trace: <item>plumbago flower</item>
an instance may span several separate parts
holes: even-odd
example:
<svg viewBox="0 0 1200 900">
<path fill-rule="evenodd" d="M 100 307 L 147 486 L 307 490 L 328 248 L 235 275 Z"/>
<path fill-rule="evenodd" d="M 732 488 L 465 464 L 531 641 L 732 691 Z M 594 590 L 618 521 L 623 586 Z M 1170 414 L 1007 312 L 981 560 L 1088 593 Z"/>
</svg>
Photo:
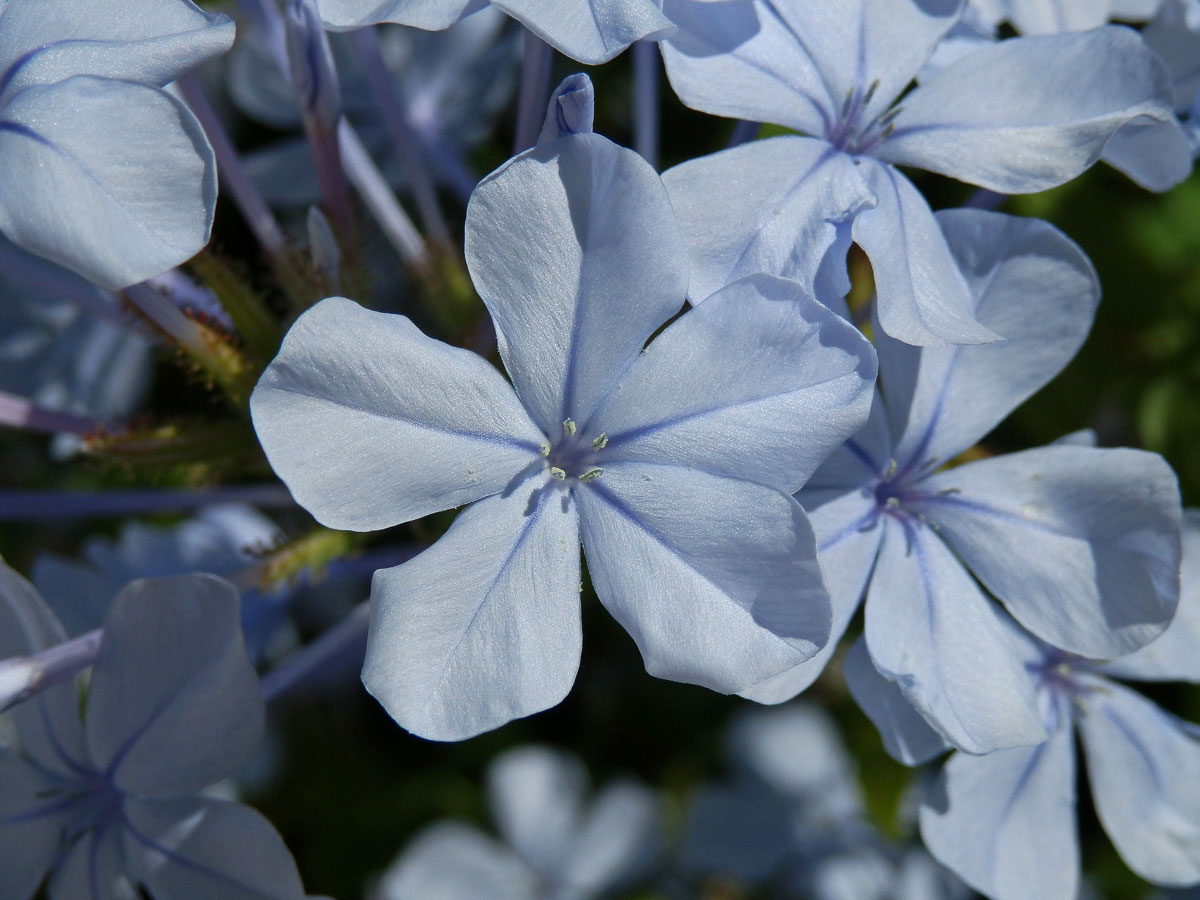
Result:
<svg viewBox="0 0 1200 900">
<path fill-rule="evenodd" d="M 18 744 L 0 748 L 0 844 L 10 850 L 0 855 L 0 894 L 11 900 L 29 900 L 49 872 L 48 896 L 54 900 L 114 900 L 138 896 L 139 885 L 157 900 L 191 900 L 219 897 L 229 900 L 300 900 L 305 896 L 292 857 L 269 822 L 245 805 L 201 796 L 199 791 L 249 762 L 260 741 L 264 715 L 255 674 L 242 647 L 236 589 L 216 576 L 193 575 L 131 582 L 114 602 L 92 672 L 82 722 L 78 686 L 72 681 L 48 688 L 13 709 Z M 62 642 L 66 633 L 30 584 L 0 562 L 0 658 L 30 654 Z"/>
<path fill-rule="evenodd" d="M 914 344 L 987 342 L 997 336 L 972 318 L 972 299 L 922 195 L 896 166 L 926 169 L 1004 193 L 1036 192 L 1067 181 L 1091 165 L 1120 126 L 1139 117 L 1168 120 L 1173 107 L 1163 65 L 1132 30 L 1112 26 L 1085 33 L 1007 40 L 973 51 L 904 95 L 909 84 L 962 13 L 962 3 L 919 6 L 911 0 L 769 0 L 721 3 L 669 0 L 663 9 L 681 27 L 661 42 L 671 86 L 687 105 L 705 112 L 779 124 L 807 135 L 769 138 L 682 164 L 663 175 L 689 247 L 695 299 L 748 272 L 761 271 L 811 280 L 831 243 L 838 265 L 851 238 L 868 254 L 877 286 L 880 324 L 889 336 Z"/>
<path fill-rule="evenodd" d="M 977 11 L 981 20 L 994 29 L 1006 20 L 1023 34 L 1050 34 L 1069 31 L 1083 31 L 1101 26 L 1113 19 L 1135 22 L 1152 18 L 1164 0 L 969 0 L 969 5 Z"/>
<path fill-rule="evenodd" d="M 1007 336 L 1005 343 L 919 349 L 877 334 L 881 386 L 868 426 L 831 457 L 798 496 L 812 518 L 833 601 L 835 637 L 843 633 L 865 592 L 865 640 L 874 664 L 951 744 L 974 753 L 1040 741 L 1046 735 L 1015 640 L 1016 626 L 984 590 L 996 597 L 1016 620 L 1051 645 L 1099 659 L 1133 651 L 1159 635 L 1174 614 L 1178 593 L 1180 501 L 1175 476 L 1159 456 L 1136 450 L 1057 445 L 940 468 L 981 438 L 1068 363 L 1086 336 L 1100 292 L 1091 265 L 1076 245 L 1047 223 L 971 209 L 938 213 L 945 239 L 970 288 L 978 322 Z M 814 658 L 743 693 L 759 701 L 778 703 L 812 683 L 832 654 L 833 642 Z"/>
<path fill-rule="evenodd" d="M 1115 680 L 1200 682 L 1196 648 L 1200 639 L 1200 511 L 1190 510 L 1185 520 L 1180 602 L 1177 617 L 1160 637 L 1135 654 L 1102 663 L 1062 652 L 1030 637 L 1021 642 L 1026 677 L 1034 692 L 1049 738 L 1043 743 L 976 756 L 953 753 L 921 803 L 921 835 L 932 853 L 980 891 L 998 900 L 1073 900 L 1080 879 L 1080 851 L 1076 813 L 1074 736 L 1078 734 L 1085 753 L 1091 791 L 1099 818 L 1124 861 L 1143 878 L 1158 884 L 1179 886 L 1200 883 L 1200 728 L 1172 716 Z M 946 749 L 934 735 L 919 736 L 924 723 L 896 702 L 891 723 L 875 716 L 893 749 L 900 743 L 909 748 L 901 759 L 913 765 Z M 850 684 L 870 691 L 868 665 L 855 667 L 864 679 Z"/>
<path fill-rule="evenodd" d="M 277 546 L 283 535 L 271 521 L 248 505 L 230 503 L 206 506 L 194 516 L 166 529 L 131 520 L 123 525 L 115 542 L 104 537 L 88 538 L 82 549 L 85 563 L 49 553 L 37 556 L 31 578 L 71 636 L 101 627 L 114 599 L 128 582 L 136 578 L 159 577 L 200 571 L 226 577 L 255 563 L 254 551 Z M 271 595 L 248 589 L 241 597 L 243 636 L 251 660 L 261 661 L 286 620 L 287 596 L 281 591 Z"/>
<path fill-rule="evenodd" d="M 585 803 L 588 781 L 587 771 L 577 757 L 549 747 L 525 746 L 503 753 L 488 766 L 487 784 L 492 816 L 507 845 L 496 842 L 471 824 L 440 822 L 423 831 L 383 875 L 373 900 L 477 900 L 586 900 L 607 894 L 642 875 L 655 858 L 662 841 L 657 797 L 641 784 L 626 778 L 605 786 L 590 804 Z"/>
<path fill-rule="evenodd" d="M 735 717 L 727 733 L 727 747 L 737 775 L 731 783 L 705 785 L 693 797 L 682 837 L 681 866 L 686 872 L 720 876 L 760 887 L 769 880 L 774 887 L 771 896 L 803 897 L 812 900 L 932 900 L 963 897 L 967 889 L 917 846 L 892 846 L 867 820 L 852 762 L 828 716 L 818 707 L 798 703 L 775 709 L 754 711 Z"/>
<path fill-rule="evenodd" d="M 185 106 L 159 88 L 191 67 L 230 48 L 235 27 L 225 16 L 204 12 L 187 0 L 131 0 L 117 4 L 104 0 L 78 0 L 49 11 L 39 0 L 9 0 L 0 6 L 0 153 L 6 161 L 0 179 L 0 230 L 15 243 L 113 289 L 150 278 L 193 256 L 207 241 L 217 192 L 213 155 L 201 128 Z"/>
<path fill-rule="evenodd" d="M 580 656 L 580 540 L 599 599 L 633 636 L 652 674 L 728 692 L 739 691 L 816 653 L 828 633 L 828 606 L 805 513 L 789 494 L 865 419 L 875 362 L 870 347 L 857 331 L 790 282 L 764 276 L 739 281 L 671 324 L 647 347 L 646 342 L 683 304 L 688 282 L 684 250 L 661 181 L 639 156 L 591 133 L 590 82 L 575 75 L 555 92 L 540 145 L 508 162 L 479 185 L 467 209 L 466 257 L 473 280 L 491 315 L 511 385 L 480 357 L 423 336 L 406 317 L 369 312 L 342 298 L 328 298 L 299 319 L 251 396 L 251 413 L 267 457 L 301 504 L 326 526 L 359 531 L 382 528 L 471 502 L 436 545 L 404 565 L 375 573 L 364 683 L 401 725 L 427 738 L 461 739 L 558 703 L 573 683 Z"/>
<path fill-rule="evenodd" d="M 655 39 L 674 27 L 654 0 L 491 0 L 491 5 L 510 15 L 543 40 L 567 56 L 587 65 L 596 65 L 609 61 L 638 39 Z M 396 23 L 428 30 L 442 30 L 487 5 L 487 0 L 317 0 L 323 22 L 330 30 L 351 30 L 379 23 Z"/>
</svg>

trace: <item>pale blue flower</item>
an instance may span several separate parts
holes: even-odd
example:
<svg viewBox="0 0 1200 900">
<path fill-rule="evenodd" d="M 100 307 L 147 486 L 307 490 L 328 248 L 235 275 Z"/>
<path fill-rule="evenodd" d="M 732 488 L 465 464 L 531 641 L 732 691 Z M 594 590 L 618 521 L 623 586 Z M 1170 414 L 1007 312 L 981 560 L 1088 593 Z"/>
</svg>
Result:
<svg viewBox="0 0 1200 900">
<path fill-rule="evenodd" d="M 594 65 L 609 61 L 636 40 L 657 38 L 673 28 L 655 0 L 491 0 L 491 5 L 516 19 L 532 32 L 565 55 L 585 64 Z M 441 30 L 488 5 L 487 0 L 317 0 L 326 27 L 335 30 L 350 30 L 384 22 L 407 25 L 427 30 Z"/>
<path fill-rule="evenodd" d="M 587 803 L 588 772 L 575 756 L 548 747 L 524 746 L 505 752 L 491 763 L 486 777 L 492 817 L 505 843 L 498 842 L 467 823 L 439 822 L 422 831 L 383 876 L 372 900 L 479 900 L 590 900 L 629 885 L 652 865 L 662 841 L 659 802 L 650 790 L 628 778 L 607 785 Z"/>
<path fill-rule="evenodd" d="M 1113 20 L 1136 22 L 1152 19 L 1164 0 L 969 0 L 969 5 L 993 30 L 1006 21 L 1020 33 L 1029 35 L 1046 34 L 1086 30 L 1099 27 Z"/>
<path fill-rule="evenodd" d="M 798 497 L 811 514 L 833 603 L 835 636 L 843 633 L 865 592 L 865 640 L 874 664 L 949 742 L 972 753 L 1038 742 L 1045 736 L 1009 614 L 1041 639 L 1082 656 L 1105 658 L 1133 651 L 1156 637 L 1168 624 L 1177 604 L 1180 504 L 1175 476 L 1160 456 L 1132 449 L 1099 449 L 1070 442 L 941 468 L 990 432 L 1007 414 L 1061 370 L 1084 341 L 1100 290 L 1090 263 L 1077 246 L 1047 223 L 973 210 L 954 210 L 937 214 L 956 265 L 965 273 L 979 322 L 1007 336 L 1005 343 L 918 349 L 876 334 L 882 382 L 870 423 L 818 471 Z M 832 654 L 833 641 L 816 658 L 745 693 L 767 703 L 788 698 L 812 682 Z"/>
<path fill-rule="evenodd" d="M 1074 896 L 1079 878 L 1079 839 L 1076 813 L 1074 736 L 1078 735 L 1085 754 L 1092 796 L 1099 819 L 1125 862 L 1139 875 L 1157 884 L 1180 886 L 1200 883 L 1200 727 L 1178 719 L 1111 679 L 1200 681 L 1200 665 L 1196 651 L 1200 637 L 1200 512 L 1189 511 L 1186 522 L 1178 617 L 1162 636 L 1134 655 L 1104 663 L 1081 659 L 1030 640 L 1024 652 L 1028 677 L 1035 687 L 1049 737 L 1045 743 L 978 756 L 953 754 L 921 805 L 921 835 L 934 855 L 994 900 L 1065 900 Z"/>
<path fill-rule="evenodd" d="M 0 9 L 0 153 L 6 162 L 0 177 L 0 231 L 17 244 L 111 288 L 120 288 L 159 274 L 194 255 L 207 241 L 217 191 L 212 153 L 198 123 L 184 105 L 158 87 L 200 62 L 227 50 L 233 39 L 233 24 L 226 17 L 202 11 L 188 0 L 131 0 L 117 4 L 104 0 L 78 0 L 49 12 L 39 0 L 9 0 Z"/>
<path fill-rule="evenodd" d="M 28 900 L 49 872 L 48 895 L 53 900 L 113 900 L 136 896 L 139 884 L 156 900 L 302 900 L 304 893 L 293 860 L 270 823 L 246 805 L 208 798 L 197 792 L 249 762 L 261 739 L 264 712 L 255 674 L 241 645 L 237 590 L 215 576 L 191 576 L 131 582 L 114 602 L 92 673 L 82 722 L 78 685 L 72 681 L 48 688 L 13 709 L 18 744 L 0 748 L 0 846 L 0 893 L 8 900 Z M 64 641 L 65 632 L 30 584 L 0 563 L 0 658 L 31 653 Z"/>
<path fill-rule="evenodd" d="M 251 416 L 268 458 L 301 505 L 327 526 L 368 532 L 471 502 L 437 544 L 406 564 L 376 573 L 364 683 L 401 725 L 427 738 L 461 739 L 559 703 L 574 681 L 580 653 L 580 541 L 600 600 L 634 637 L 652 674 L 729 693 L 743 689 L 816 653 L 827 635 L 828 610 L 807 519 L 790 494 L 865 418 L 875 366 L 871 349 L 859 333 L 790 282 L 765 276 L 741 280 L 670 324 L 650 345 L 647 340 L 683 306 L 687 288 L 686 257 L 665 191 L 653 170 L 637 155 L 591 133 L 565 133 L 509 161 L 479 185 L 467 210 L 466 258 L 474 283 L 491 314 L 511 385 L 484 359 L 425 336 L 405 317 L 370 312 L 343 298 L 328 298 L 297 320 L 251 397 Z M 555 95 L 547 129 L 590 123 L 590 111 Z M 575 75 L 558 94 L 587 93 L 586 79 Z"/>
<path fill-rule="evenodd" d="M 722 878 L 753 886 L 774 885 L 772 896 L 802 897 L 808 900 L 930 900 L 963 896 L 966 888 L 918 848 L 892 845 L 867 821 L 853 763 L 826 713 L 812 705 L 794 704 L 776 709 L 755 711 L 736 716 L 728 731 L 727 744 L 736 775 L 729 783 L 703 785 L 692 798 L 681 841 L 680 864 L 686 874 Z"/>
<path fill-rule="evenodd" d="M 1097 160 L 1110 136 L 1125 122 L 1143 117 L 1163 121 L 1171 116 L 1170 92 L 1162 64 L 1133 31 L 1115 25 L 1085 33 L 1006 40 L 969 53 L 906 94 L 906 89 L 945 34 L 960 20 L 962 4 L 919 5 L 908 0 L 762 0 L 720 3 L 669 0 L 663 8 L 680 29 L 661 42 L 671 85 L 686 104 L 701 111 L 786 126 L 810 137 L 775 137 L 681 164 L 663 175 L 687 240 L 694 269 L 692 299 L 754 270 L 811 280 L 836 232 L 833 252 L 842 258 L 851 238 L 869 255 L 878 295 L 879 321 L 889 336 L 914 344 L 986 342 L 997 337 L 973 318 L 970 294 L 933 219 L 929 205 L 898 166 L 925 169 L 1005 193 L 1040 191 L 1073 178 Z"/>
<path fill-rule="evenodd" d="M 201 509 L 195 516 L 170 527 L 157 527 L 135 521 L 124 523 L 116 540 L 100 537 L 88 539 L 82 549 L 84 563 L 52 554 L 41 554 L 35 561 L 32 580 L 72 636 L 100 627 L 112 603 L 123 586 L 135 578 L 160 577 L 198 571 L 226 577 L 254 565 L 256 554 L 277 545 L 283 538 L 278 528 L 262 514 L 243 504 L 217 504 Z M 248 590 L 242 596 L 243 636 L 252 659 L 261 660 L 286 619 L 286 595 L 281 591 L 271 594 Z"/>
</svg>

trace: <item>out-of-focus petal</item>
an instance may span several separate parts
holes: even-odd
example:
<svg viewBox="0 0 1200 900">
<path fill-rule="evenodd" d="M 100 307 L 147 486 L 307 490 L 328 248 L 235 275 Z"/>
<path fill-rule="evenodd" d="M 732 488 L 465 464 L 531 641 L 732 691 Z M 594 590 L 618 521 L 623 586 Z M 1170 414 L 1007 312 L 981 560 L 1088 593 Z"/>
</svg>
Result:
<svg viewBox="0 0 1200 900">
<path fill-rule="evenodd" d="M 483 6 L 487 0 L 317 0 L 318 8 L 325 26 L 331 30 L 352 30 L 374 24 L 387 22 L 406 25 L 426 30 L 444 30 L 470 12 Z"/>
<path fill-rule="evenodd" d="M 417 836 L 401 856 L 383 875 L 376 894 L 377 900 L 478 900 L 482 896 L 492 900 L 528 900 L 538 888 L 535 874 L 507 848 L 465 824 L 447 822 L 434 825 Z"/>
<path fill-rule="evenodd" d="M 632 43 L 640 39 L 653 40 L 673 30 L 673 24 L 660 10 L 660 4 L 649 0 L 493 0 L 494 5 L 516 18 L 531 31 L 566 56 L 588 65 L 598 65 L 612 59 Z"/>
<path fill-rule="evenodd" d="M 487 789 L 492 815 L 501 834 L 533 868 L 543 875 L 554 874 L 564 862 L 562 858 L 577 826 L 589 785 L 588 773 L 579 759 L 563 751 L 541 746 L 524 746 L 509 751 L 494 759 L 487 772 Z"/>
<path fill-rule="evenodd" d="M 263 708 L 255 672 L 244 651 L 240 621 L 240 598 L 234 586 L 213 575 L 193 574 L 132 582 L 117 596 L 105 625 L 105 631 L 88 694 L 86 740 L 92 761 L 120 788 L 148 796 L 175 796 L 194 792 L 237 770 L 257 752 L 263 730 Z"/>
</svg>

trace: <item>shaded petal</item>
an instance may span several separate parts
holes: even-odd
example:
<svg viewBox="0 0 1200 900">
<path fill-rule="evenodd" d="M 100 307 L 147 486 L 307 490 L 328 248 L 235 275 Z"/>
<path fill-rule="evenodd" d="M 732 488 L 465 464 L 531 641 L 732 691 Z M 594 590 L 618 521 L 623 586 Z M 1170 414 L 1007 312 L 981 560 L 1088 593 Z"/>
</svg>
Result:
<svg viewBox="0 0 1200 900">
<path fill-rule="evenodd" d="M 83 730 L 79 715 L 79 695 L 76 680 L 71 679 L 63 684 L 39 691 L 36 696 L 16 706 L 11 712 L 22 750 L 49 771 L 69 775 L 78 773 L 85 756 L 82 741 Z M 32 584 L 0 560 L 0 659 L 30 655 L 66 641 L 67 635 L 49 607 Z"/>
<path fill-rule="evenodd" d="M 1057 900 L 1074 897 L 1079 880 L 1079 848 L 1075 804 L 1075 761 L 1071 727 L 1065 719 L 1046 741 L 1035 746 L 1001 750 L 977 758 L 960 752 L 952 756 L 920 807 L 920 828 L 923 841 L 933 855 L 975 888 L 997 900 Z"/>
<path fill-rule="evenodd" d="M 928 527 L 886 520 L 883 540 L 868 592 L 865 620 L 865 639 L 875 666 L 884 677 L 897 682 L 905 697 L 950 743 L 971 753 L 986 753 L 996 749 L 1034 743 L 1045 737 L 1035 695 L 1035 686 L 1011 635 L 1015 628 L 999 608 L 986 597 L 945 544 Z"/>
<path fill-rule="evenodd" d="M 127 854 L 137 868 L 140 879 L 157 900 L 281 900 L 303 900 L 305 894 L 293 858 L 270 821 L 254 810 L 241 804 L 205 798 L 184 798 L 169 800 L 127 799 L 124 808 Z"/>
<path fill-rule="evenodd" d="M 153 277 L 190 258 L 207 243 L 216 196 L 216 180 L 212 154 L 201 128 L 184 105 L 159 89 L 131 82 L 79 76 L 54 84 L 29 87 L 14 95 L 0 112 L 0 152 L 6 161 L 0 180 L 0 228 L 15 243 L 110 288 L 119 288 Z"/>
<path fill-rule="evenodd" d="M 369 311 L 344 298 L 327 298 L 300 317 L 288 333 L 277 357 L 267 368 L 251 396 L 250 407 L 256 431 L 271 464 L 301 504 L 328 527 L 365 531 L 387 527 L 497 493 L 535 457 L 543 438 L 500 373 L 482 357 L 425 336 L 406 317 Z"/>
<path fill-rule="evenodd" d="M 870 259 L 877 294 L 876 309 L 880 325 L 889 336 L 913 345 L 978 343 L 996 340 L 998 335 L 975 320 L 973 298 L 927 202 L 907 178 L 893 167 L 864 159 L 864 171 L 877 197 L 878 205 L 859 213 L 852 222 L 852 236 Z"/>
<path fill-rule="evenodd" d="M 1200 682 L 1200 616 L 1200 510 L 1186 508 L 1183 521 L 1179 603 L 1174 617 L 1165 631 L 1140 650 L 1106 663 L 1098 667 L 1107 674 L 1124 679 L 1155 681 L 1181 681 Z"/>
<path fill-rule="evenodd" d="M 244 651 L 240 621 L 240 597 L 233 585 L 214 575 L 195 574 L 131 582 L 113 601 L 87 697 L 86 739 L 92 761 L 119 787 L 145 795 L 172 796 L 194 792 L 245 765 L 257 750 L 263 730 L 263 707 L 254 670 Z"/>
<path fill-rule="evenodd" d="M 837 238 L 837 225 L 874 202 L 874 197 L 850 157 L 833 150 L 825 141 L 802 137 L 784 136 L 755 141 L 677 165 L 662 175 L 687 245 L 691 272 L 690 300 L 697 303 L 727 284 L 746 275 L 762 272 L 795 279 L 811 291 L 825 255 Z"/>
<path fill-rule="evenodd" d="M 873 503 L 873 482 L 885 475 L 894 456 L 890 431 L 881 394 L 876 390 L 866 425 L 823 463 L 796 497 L 812 513 L 821 506 L 850 492 L 859 492 Z M 840 524 L 848 524 L 854 517 L 844 518 Z M 822 536 L 823 541 L 831 537 L 834 531 Z M 829 524 L 836 527 L 839 523 L 831 520 Z"/>
<path fill-rule="evenodd" d="M 873 394 L 876 369 L 873 349 L 858 330 L 817 302 L 795 282 L 761 275 L 748 277 L 725 288 L 671 324 L 641 355 L 593 418 L 591 429 L 607 433 L 603 463 L 618 460 L 670 463 L 732 478 L 745 478 L 793 493 L 833 451 L 865 424 Z"/>
<path fill-rule="evenodd" d="M 51 900 L 138 900 L 139 895 L 130 874 L 126 872 L 126 860 L 119 827 L 110 827 L 88 829 L 65 851 L 48 884 L 47 895 Z"/>
<path fill-rule="evenodd" d="M 680 863 L 685 871 L 736 877 L 739 881 L 762 882 L 777 872 L 795 851 L 793 831 L 794 803 L 754 781 L 731 786 L 704 783 L 692 798 L 680 841 Z"/>
<path fill-rule="evenodd" d="M 688 284 L 685 250 L 666 193 L 655 171 L 637 154 L 594 134 L 578 134 L 537 146 L 509 162 L 481 182 L 472 195 L 467 213 L 465 254 L 472 278 L 495 323 L 500 351 L 518 394 L 546 434 L 558 434 L 566 417 L 584 427 L 597 406 L 625 372 L 652 333 L 683 306 Z"/>
<path fill-rule="evenodd" d="M 1048 34 L 1071 31 L 1082 31 L 1099 27 L 1107 23 L 1113 3 L 1102 0 L 1007 0 L 1008 19 L 1020 33 L 1027 35 Z"/>
<path fill-rule="evenodd" d="M 1076 244 L 1047 222 L 970 209 L 958 209 L 940 212 L 936 219 L 958 266 L 966 278 L 976 319 L 1004 339 L 987 345 L 914 348 L 879 334 L 876 340 L 886 401 L 894 435 L 900 435 L 895 453 L 900 463 L 916 465 L 930 459 L 948 460 L 983 437 L 1008 414 L 1062 370 L 1081 346 L 1091 325 L 1100 294 L 1099 281 L 1088 258 Z"/>
<path fill-rule="evenodd" d="M 830 128 L 843 99 L 830 97 L 815 60 L 773 6 L 756 3 L 714 3 L 691 0 L 666 0 L 663 11 L 679 28 L 660 43 L 668 77 L 674 91 L 687 106 L 712 114 L 782 125 L 819 137 Z"/>
<path fill-rule="evenodd" d="M 852 645 L 843 662 L 843 676 L 854 700 L 876 727 L 887 752 L 893 759 L 910 766 L 919 765 L 952 748 L 950 744 L 922 717 L 906 699 L 898 685 L 880 675 L 872 662 L 864 639 L 860 638 Z"/>
<path fill-rule="evenodd" d="M 1082 700 L 1082 713 L 1078 721 L 1086 753 L 1088 773 L 1097 814 L 1124 861 L 1142 877 L 1159 884 L 1190 885 L 1200 881 L 1200 729 L 1167 713 L 1143 697 L 1111 682 L 1098 679 Z"/>
<path fill-rule="evenodd" d="M 1108 139 L 1126 123 L 1140 116 L 1166 121 L 1172 113 L 1171 90 L 1163 64 L 1132 29 L 1108 25 L 1088 32 L 1012 39 L 985 46 L 950 65 L 904 98 L 903 108 L 894 121 L 895 130 L 878 149 L 880 156 L 894 163 L 926 169 L 1004 193 L 1023 193 L 1047 189 L 1077 176 L 1098 159 Z"/>
<path fill-rule="evenodd" d="M 818 558 L 831 598 L 832 620 L 830 640 L 815 656 L 740 693 L 743 697 L 762 703 L 778 703 L 791 698 L 811 685 L 819 676 L 834 654 L 858 607 L 875 562 L 883 530 L 876 526 L 873 497 L 865 497 L 856 490 L 812 511 L 809 516 L 817 538 Z"/>
<path fill-rule="evenodd" d="M 1165 192 L 1188 177 L 1192 172 L 1194 155 L 1191 142 L 1185 129 L 1175 117 L 1165 121 L 1137 121 L 1126 124 L 1110 140 L 1103 150 L 1102 159 L 1142 187 L 1152 191 Z"/>
<path fill-rule="evenodd" d="M 536 875 L 507 848 L 468 825 L 447 822 L 437 824 L 420 833 L 383 876 L 378 888 L 378 900 L 478 900 L 481 896 L 493 900 L 528 900 L 537 893 Z"/>
<path fill-rule="evenodd" d="M 201 62 L 227 52 L 234 40 L 235 24 L 225 15 L 203 11 L 188 0 L 125 0 L 119 5 L 106 0 L 75 0 L 67 10 L 51 15 L 43 4 L 34 2 L 9 2 L 0 12 L 0 95 L 34 84 L 45 84 L 82 74 L 137 81 L 160 85 L 173 80 Z"/>
<path fill-rule="evenodd" d="M 578 492 L 588 566 L 599 599 L 635 639 L 650 675 L 702 685 L 727 694 L 742 690 L 813 655 L 828 640 L 830 617 L 828 599 L 816 561 L 813 534 L 803 510 L 792 498 L 764 486 L 673 466 L 618 462 Z"/>
<path fill-rule="evenodd" d="M 597 795 L 575 834 L 572 843 L 559 867 L 560 877 L 569 895 L 597 896 L 638 876 L 651 864 L 661 848 L 662 840 L 658 799 L 652 791 L 631 780 L 622 780 L 608 786 Z"/>
<path fill-rule="evenodd" d="M 612 59 L 632 43 L 640 39 L 652 40 L 673 29 L 672 23 L 652 0 L 493 0 L 493 5 L 517 19 L 531 31 L 563 54 L 587 65 L 598 65 Z"/>
<path fill-rule="evenodd" d="M 363 674 L 364 685 L 403 728 L 433 740 L 461 740 L 555 705 L 567 694 L 575 678 L 581 650 L 579 593 L 580 575 L 577 513 L 556 490 L 544 488 L 531 495 L 528 483 L 509 495 L 490 496 L 463 511 L 439 541 L 408 563 L 375 573 L 372 589 L 372 619 Z"/>
<path fill-rule="evenodd" d="M 978 578 L 1026 628 L 1054 646 L 1091 658 L 1110 658 L 1140 648 L 1163 631 L 1174 615 L 1178 594 L 1180 508 L 1177 481 L 1169 467 L 1158 455 L 1130 449 L 1103 449 L 1058 445 L 973 462 L 927 478 L 922 486 L 935 496 L 918 503 L 920 511 L 938 524 L 940 532 Z"/>
<path fill-rule="evenodd" d="M 351 30 L 374 24 L 388 22 L 406 25 L 427 30 L 443 30 L 456 22 L 472 9 L 481 7 L 486 0 L 316 0 L 325 27 L 331 30 Z"/>
<path fill-rule="evenodd" d="M 59 785 L 10 752 L 0 746 L 0 846 L 7 848 L 20 847 L 20 852 L 0 852 L 0 895 L 9 900 L 29 900 L 59 855 L 62 830 L 73 820 L 73 810 L 63 809 L 56 814 L 49 811 L 56 801 L 53 793 Z"/>
<path fill-rule="evenodd" d="M 488 797 L 492 815 L 501 834 L 517 851 L 521 857 L 543 875 L 556 875 L 562 863 L 562 856 L 576 829 L 589 783 L 587 771 L 578 758 L 565 752 L 542 746 L 525 746 L 508 751 L 495 759 L 488 769 L 487 778 Z"/>
<path fill-rule="evenodd" d="M 943 36 L 961 17 L 961 4 L 955 0 L 947 2 L 916 2 L 905 0 L 796 0 L 773 4 L 796 40 L 813 60 L 837 112 L 850 105 L 852 91 L 862 95 L 869 92 L 870 98 L 859 115 L 867 122 L 885 111 L 915 77 Z"/>
</svg>

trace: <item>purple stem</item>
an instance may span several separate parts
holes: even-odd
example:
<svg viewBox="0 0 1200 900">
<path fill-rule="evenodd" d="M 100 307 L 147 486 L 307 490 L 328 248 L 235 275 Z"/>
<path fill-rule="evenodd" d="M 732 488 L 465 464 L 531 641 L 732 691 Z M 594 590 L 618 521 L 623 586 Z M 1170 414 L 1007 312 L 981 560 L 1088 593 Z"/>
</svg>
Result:
<svg viewBox="0 0 1200 900">
<path fill-rule="evenodd" d="M 657 170 L 659 149 L 659 92 L 658 69 L 658 45 L 651 41 L 638 41 L 633 47 L 634 84 L 633 93 L 634 119 L 634 149 Z"/>
<path fill-rule="evenodd" d="M 524 51 L 518 100 L 518 108 L 514 142 L 514 156 L 534 145 L 544 120 L 549 94 L 549 86 L 552 58 L 552 48 L 527 29 L 524 35 Z"/>
</svg>

